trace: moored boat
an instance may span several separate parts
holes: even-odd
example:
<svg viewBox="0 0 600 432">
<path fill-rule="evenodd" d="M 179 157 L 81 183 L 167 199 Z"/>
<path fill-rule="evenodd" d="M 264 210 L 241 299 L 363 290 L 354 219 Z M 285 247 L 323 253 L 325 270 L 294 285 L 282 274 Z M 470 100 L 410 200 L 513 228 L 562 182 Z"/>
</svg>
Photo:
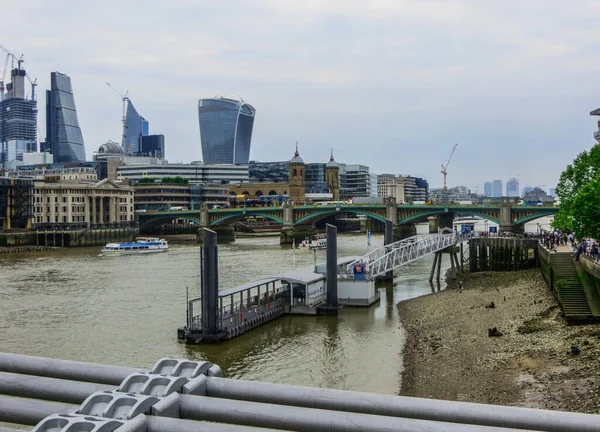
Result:
<svg viewBox="0 0 600 432">
<path fill-rule="evenodd" d="M 162 252 L 168 252 L 168 241 L 154 237 L 137 237 L 134 242 L 118 243 L 108 243 L 101 251 L 101 255 L 123 255 L 142 254 Z"/>
<path fill-rule="evenodd" d="M 309 238 L 309 237 L 302 241 L 299 246 L 300 248 L 315 249 L 326 249 L 326 234 L 316 234 Z"/>
</svg>

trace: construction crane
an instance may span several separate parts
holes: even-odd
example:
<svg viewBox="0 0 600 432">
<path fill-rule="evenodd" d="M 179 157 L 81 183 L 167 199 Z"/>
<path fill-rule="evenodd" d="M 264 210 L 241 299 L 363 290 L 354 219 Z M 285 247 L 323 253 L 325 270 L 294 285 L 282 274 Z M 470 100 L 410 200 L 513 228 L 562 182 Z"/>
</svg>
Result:
<svg viewBox="0 0 600 432">
<path fill-rule="evenodd" d="M 5 77 L 8 64 L 8 59 L 11 58 L 13 59 L 12 66 L 14 69 L 14 62 L 17 61 L 17 69 L 21 71 L 21 64 L 24 62 L 22 53 L 19 58 L 18 56 L 4 47 L 0 45 L 0 48 L 8 54 L 6 59 L 2 77 L 2 81 L 0 81 L 0 87 L 1 99 L 4 100 L 4 89 Z M 31 85 L 31 100 L 35 100 L 35 88 L 37 85 L 37 78 L 32 78 L 25 70 L 25 75 Z"/>
<path fill-rule="evenodd" d="M 123 110 L 122 115 L 122 124 L 123 128 L 122 139 L 122 146 L 125 151 L 127 133 L 126 116 L 127 103 L 129 100 L 128 95 L 128 91 L 124 94 L 121 93 L 113 87 L 110 83 L 106 82 L 107 85 L 116 93 L 121 97 L 123 105 L 122 110 Z"/>
<path fill-rule="evenodd" d="M 446 181 L 447 173 L 447 168 L 451 160 L 456 148 L 459 144 L 455 144 L 449 157 L 445 165 L 443 164 L 441 165 L 442 169 L 441 172 L 443 175 L 443 189 L 447 191 L 447 185 Z"/>
<path fill-rule="evenodd" d="M 2 69 L 2 74 L 0 82 L 0 101 L 4 100 L 5 96 L 5 81 L 6 73 L 8 68 L 8 64 L 10 57 L 9 53 L 8 55 L 7 53 L 6 57 L 3 70 Z"/>
</svg>

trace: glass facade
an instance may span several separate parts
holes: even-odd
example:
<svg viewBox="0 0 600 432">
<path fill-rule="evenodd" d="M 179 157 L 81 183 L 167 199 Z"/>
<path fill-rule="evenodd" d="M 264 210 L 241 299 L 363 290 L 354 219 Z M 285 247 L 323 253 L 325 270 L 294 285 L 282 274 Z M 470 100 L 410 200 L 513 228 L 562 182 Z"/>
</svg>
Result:
<svg viewBox="0 0 600 432">
<path fill-rule="evenodd" d="M 255 109 L 249 104 L 235 100 L 222 98 L 200 99 L 198 106 L 200 134 L 204 164 L 248 164 L 253 126 L 255 114 Z"/>
<path fill-rule="evenodd" d="M 253 180 L 264 181 L 285 182 L 289 182 L 289 161 L 265 162 L 249 161 L 249 177 Z"/>
<path fill-rule="evenodd" d="M 131 101 L 128 98 L 125 121 L 125 128 L 122 145 L 124 152 L 131 155 L 137 155 L 141 152 L 140 145 L 140 141 L 141 137 L 148 135 L 149 127 L 149 122 L 142 117 L 137 111 Z"/>
<path fill-rule="evenodd" d="M 6 93 L 6 99 L 0 101 L 0 166 L 9 167 L 9 162 L 23 161 L 23 153 L 37 152 L 37 103 L 35 100 L 25 99 L 24 88 L 25 69 L 15 69 L 11 71 L 11 81 L 7 87 L 10 91 Z"/>
<path fill-rule="evenodd" d="M 141 146 L 139 154 L 142 156 L 150 156 L 162 159 L 164 158 L 165 150 L 165 140 L 164 135 L 149 135 L 140 137 Z"/>
<path fill-rule="evenodd" d="M 309 163 L 305 165 L 305 184 L 307 193 L 329 193 L 329 189 L 326 180 L 326 171 L 325 173 L 326 163 Z"/>
<path fill-rule="evenodd" d="M 50 148 L 54 158 L 54 162 L 58 163 L 63 162 L 86 161 L 85 146 L 81 130 L 78 121 L 72 86 L 70 77 L 64 74 L 57 72 L 51 72 L 51 90 L 47 92 L 47 139 L 50 144 Z"/>
</svg>

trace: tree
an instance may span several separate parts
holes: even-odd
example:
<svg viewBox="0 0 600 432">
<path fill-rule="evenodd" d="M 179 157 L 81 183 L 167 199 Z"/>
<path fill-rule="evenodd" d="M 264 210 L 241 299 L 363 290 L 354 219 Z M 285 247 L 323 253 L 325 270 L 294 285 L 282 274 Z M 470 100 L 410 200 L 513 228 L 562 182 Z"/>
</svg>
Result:
<svg viewBox="0 0 600 432">
<path fill-rule="evenodd" d="M 175 176 L 177 177 L 165 177 L 161 179 L 161 183 L 163 184 L 170 185 L 188 185 L 189 181 L 179 176 Z"/>
<path fill-rule="evenodd" d="M 591 199 L 600 192 L 600 143 L 588 151 L 581 152 L 561 175 L 556 189 L 556 193 L 560 200 L 560 209 L 551 226 L 562 231 L 572 231 L 578 238 L 595 237 L 593 226 L 585 214 L 591 207 L 584 202 L 582 196 Z M 596 207 L 596 216 L 600 207 Z"/>
<path fill-rule="evenodd" d="M 576 237 L 580 239 L 588 237 L 600 240 L 600 174 L 598 174 L 588 183 L 583 186 L 577 193 L 575 198 L 572 203 L 575 213 L 573 216 L 573 230 Z"/>
<path fill-rule="evenodd" d="M 143 177 L 143 178 L 137 181 L 136 184 L 139 185 L 144 185 L 153 184 L 155 183 L 155 179 L 151 177 Z"/>
</svg>

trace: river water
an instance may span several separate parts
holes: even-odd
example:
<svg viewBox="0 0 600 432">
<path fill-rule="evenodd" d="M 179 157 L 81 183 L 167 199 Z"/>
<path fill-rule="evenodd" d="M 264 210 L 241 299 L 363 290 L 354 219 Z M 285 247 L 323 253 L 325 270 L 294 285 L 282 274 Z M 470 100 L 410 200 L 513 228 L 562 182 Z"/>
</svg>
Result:
<svg viewBox="0 0 600 432">
<path fill-rule="evenodd" d="M 428 276 L 433 257 L 426 257 L 396 272 L 395 287 L 381 288 L 381 301 L 369 308 L 344 308 L 338 317 L 285 316 L 221 345 L 187 346 L 177 340 L 176 329 L 185 323 L 187 286 L 191 297 L 199 296 L 199 247 L 195 245 L 171 245 L 169 253 L 118 257 L 98 257 L 99 248 L 69 249 L 46 253 L 0 255 L 0 351 L 92 362 L 142 367 L 149 367 L 157 360 L 166 356 L 211 361 L 223 369 L 225 376 L 262 381 L 394 394 L 399 390 L 404 336 L 395 305 L 401 300 L 432 292 Z M 312 251 L 294 251 L 280 246 L 278 237 L 240 238 L 235 243 L 219 246 L 219 289 L 225 289 L 301 267 L 313 265 L 314 256 Z M 365 235 L 344 235 L 338 237 L 338 256 L 358 255 L 368 252 Z M 382 244 L 382 235 L 372 235 L 372 248 Z M 317 251 L 317 261 L 325 262 L 325 251 Z"/>
</svg>

